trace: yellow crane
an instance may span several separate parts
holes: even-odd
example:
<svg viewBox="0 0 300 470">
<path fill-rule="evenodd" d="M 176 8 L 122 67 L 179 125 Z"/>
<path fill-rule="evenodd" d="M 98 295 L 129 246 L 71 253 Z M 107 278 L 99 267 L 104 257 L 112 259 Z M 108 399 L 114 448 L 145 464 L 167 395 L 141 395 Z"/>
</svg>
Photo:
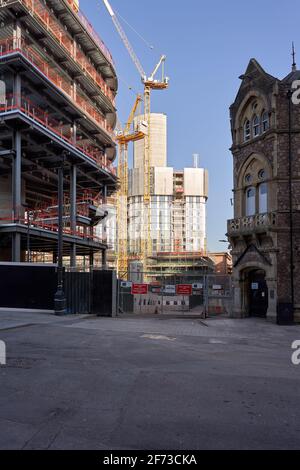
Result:
<svg viewBox="0 0 300 470">
<path fill-rule="evenodd" d="M 138 123 L 136 128 L 132 130 L 131 127 L 139 105 L 142 100 L 142 95 L 137 95 L 135 102 L 128 119 L 124 130 L 118 132 L 116 138 L 119 145 L 118 171 L 119 187 L 117 198 L 117 270 L 119 277 L 124 279 L 127 277 L 128 267 L 128 230 L 127 223 L 128 217 L 127 213 L 128 193 L 128 144 L 131 142 L 138 141 L 144 139 L 147 132 L 146 126 L 142 123 Z"/>
<path fill-rule="evenodd" d="M 144 203 L 146 207 L 144 225 L 146 229 L 146 233 L 142 236 L 141 253 L 141 259 L 143 263 L 144 271 L 146 271 L 148 258 L 152 253 L 151 228 L 151 209 L 150 205 L 151 199 L 151 90 L 163 90 L 168 88 L 169 84 L 169 78 L 165 76 L 164 68 L 166 56 L 162 55 L 158 63 L 155 67 L 151 75 L 147 76 L 142 65 L 129 41 L 127 36 L 122 27 L 108 0 L 103 0 L 104 3 L 121 38 L 141 77 L 144 88 L 144 109 L 145 121 L 147 124 L 147 134 L 145 135 L 144 154 Z M 161 67 L 162 75 L 160 80 L 155 78 Z"/>
</svg>

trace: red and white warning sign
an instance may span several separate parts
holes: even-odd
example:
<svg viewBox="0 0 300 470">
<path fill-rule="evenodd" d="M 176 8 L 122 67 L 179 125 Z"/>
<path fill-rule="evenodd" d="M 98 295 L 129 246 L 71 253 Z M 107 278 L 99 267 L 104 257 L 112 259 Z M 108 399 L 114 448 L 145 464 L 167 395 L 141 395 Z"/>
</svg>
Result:
<svg viewBox="0 0 300 470">
<path fill-rule="evenodd" d="M 148 292 L 148 285 L 146 284 L 139 284 L 134 283 L 132 286 L 131 291 L 132 295 L 146 295 Z"/>
<path fill-rule="evenodd" d="M 192 295 L 192 285 L 190 284 L 181 284 L 176 286 L 176 293 L 177 295 L 190 296 Z"/>
</svg>

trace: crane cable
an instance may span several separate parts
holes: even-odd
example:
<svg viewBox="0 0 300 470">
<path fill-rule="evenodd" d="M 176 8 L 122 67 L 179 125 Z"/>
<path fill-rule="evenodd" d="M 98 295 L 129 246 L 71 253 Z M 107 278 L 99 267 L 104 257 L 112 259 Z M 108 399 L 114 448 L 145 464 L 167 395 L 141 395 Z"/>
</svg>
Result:
<svg viewBox="0 0 300 470">
<path fill-rule="evenodd" d="M 146 44 L 149 49 L 154 50 L 155 48 L 152 44 L 147 41 L 134 27 L 114 8 L 114 11 L 117 16 L 121 18 L 134 33 Z M 102 8 L 102 4 L 98 3 L 97 4 L 98 9 L 100 9 Z"/>
</svg>

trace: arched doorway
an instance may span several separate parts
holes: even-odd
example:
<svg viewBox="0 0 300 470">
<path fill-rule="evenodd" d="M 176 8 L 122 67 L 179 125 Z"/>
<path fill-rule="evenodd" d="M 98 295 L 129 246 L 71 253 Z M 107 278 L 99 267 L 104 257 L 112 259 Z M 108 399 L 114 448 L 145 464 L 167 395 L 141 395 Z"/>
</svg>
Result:
<svg viewBox="0 0 300 470">
<path fill-rule="evenodd" d="M 252 269 L 247 272 L 246 279 L 246 294 L 247 298 L 248 312 L 249 316 L 254 317 L 266 318 L 268 309 L 268 288 L 266 280 L 266 274 L 264 270 L 260 269 Z"/>
</svg>

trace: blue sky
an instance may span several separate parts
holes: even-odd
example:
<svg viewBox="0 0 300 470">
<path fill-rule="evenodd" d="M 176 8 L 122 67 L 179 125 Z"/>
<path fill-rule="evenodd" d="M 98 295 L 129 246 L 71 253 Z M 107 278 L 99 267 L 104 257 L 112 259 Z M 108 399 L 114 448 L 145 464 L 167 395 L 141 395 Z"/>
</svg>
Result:
<svg viewBox="0 0 300 470">
<path fill-rule="evenodd" d="M 112 7 L 123 17 L 153 46 L 153 51 L 123 22 L 123 26 L 146 71 L 152 71 L 161 53 L 167 54 L 167 74 L 170 78 L 170 89 L 166 92 L 153 92 L 152 97 L 152 111 L 166 113 L 168 117 L 168 164 L 179 169 L 192 164 L 192 153 L 200 153 L 201 164 L 210 171 L 210 190 L 208 206 L 208 248 L 212 251 L 225 249 L 226 245 L 218 243 L 226 234 L 226 221 L 233 215 L 230 200 L 232 196 L 232 158 L 229 150 L 231 139 L 228 108 L 235 98 L 240 82 L 238 78 L 245 70 L 250 58 L 255 57 L 267 72 L 280 78 L 288 74 L 291 66 L 291 43 L 294 39 L 299 51 L 298 59 L 300 64 L 300 35 L 299 31 L 300 5 L 296 0 L 288 0 L 284 3 L 278 0 L 252 0 L 246 3 L 239 0 L 186 0 L 182 2 L 178 0 L 111 0 Z M 117 106 L 121 122 L 125 122 L 135 98 L 129 86 L 139 93 L 143 90 L 138 74 L 113 25 L 101 0 L 80 0 L 81 9 L 85 12 L 113 54 L 120 80 Z"/>
</svg>

